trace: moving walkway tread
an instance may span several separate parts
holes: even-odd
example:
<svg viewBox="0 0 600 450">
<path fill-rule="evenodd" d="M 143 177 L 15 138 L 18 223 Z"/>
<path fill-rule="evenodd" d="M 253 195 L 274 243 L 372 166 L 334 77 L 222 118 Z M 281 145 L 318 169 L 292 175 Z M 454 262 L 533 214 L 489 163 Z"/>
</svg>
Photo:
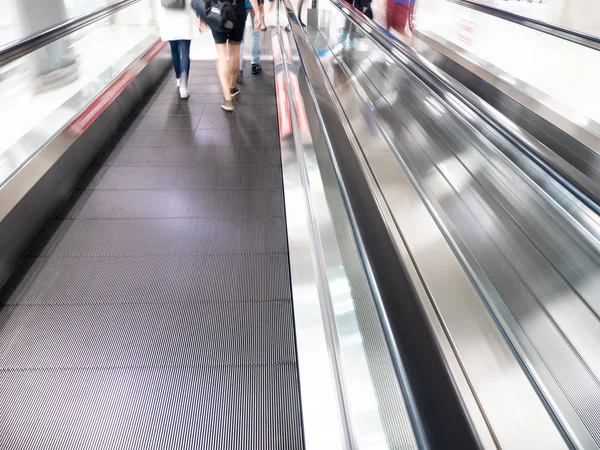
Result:
<svg viewBox="0 0 600 450">
<path fill-rule="evenodd" d="M 192 63 L 188 101 L 180 101 L 173 76 L 168 76 L 115 135 L 107 149 L 54 219 L 48 224 L 0 295 L 0 376 L 0 448 L 274 448 L 303 448 L 289 272 L 273 69 L 266 67 L 261 76 L 247 78 L 233 114 L 221 111 L 218 79 L 212 61 Z"/>
</svg>

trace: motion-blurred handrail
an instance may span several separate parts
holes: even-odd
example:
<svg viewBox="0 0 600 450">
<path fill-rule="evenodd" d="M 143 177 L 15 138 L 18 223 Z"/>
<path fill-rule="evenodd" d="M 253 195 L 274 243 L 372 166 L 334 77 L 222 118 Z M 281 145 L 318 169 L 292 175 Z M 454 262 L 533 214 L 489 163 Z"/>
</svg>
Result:
<svg viewBox="0 0 600 450">
<path fill-rule="evenodd" d="M 510 22 L 536 30 L 592 49 L 600 51 L 600 38 L 556 25 L 544 22 L 506 11 L 490 6 L 481 4 L 472 0 L 447 0 L 468 8 L 494 16 Z"/>
<path fill-rule="evenodd" d="M 415 74 L 429 86 L 443 96 L 447 93 L 453 95 L 487 123 L 510 140 L 528 155 L 567 190 L 590 208 L 600 214 L 600 205 L 596 204 L 594 199 L 600 198 L 600 191 L 589 179 L 582 177 L 574 183 L 563 175 L 566 169 L 561 160 L 556 159 L 552 150 L 511 121 L 505 116 L 466 87 L 451 77 L 413 48 L 391 34 L 380 25 L 365 16 L 342 0 L 328 0 L 336 6 L 364 32 L 368 35 L 391 56 L 404 65 L 413 63 L 416 68 L 423 72 Z M 457 113 L 462 114 L 462 110 L 458 108 Z"/>
<path fill-rule="evenodd" d="M 87 14 L 72 18 L 31 35 L 17 40 L 0 47 L 0 67 L 1 67 L 48 44 L 115 13 L 120 10 L 140 1 L 141 0 L 121 0 Z"/>
</svg>

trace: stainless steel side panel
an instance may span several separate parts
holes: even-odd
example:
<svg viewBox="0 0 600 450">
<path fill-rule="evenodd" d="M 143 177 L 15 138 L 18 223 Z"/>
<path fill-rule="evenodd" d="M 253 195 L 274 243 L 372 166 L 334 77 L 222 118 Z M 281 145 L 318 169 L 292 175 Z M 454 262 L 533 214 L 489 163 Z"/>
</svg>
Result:
<svg viewBox="0 0 600 450">
<path fill-rule="evenodd" d="M 363 33 L 358 32 L 366 48 L 323 51 L 332 40 L 333 30 L 327 25 L 334 20 L 330 17 L 322 17 L 323 29 L 307 31 L 314 49 L 318 48 L 323 70 L 330 84 L 316 95 L 326 105 L 324 117 L 335 111 L 348 119 L 348 127 L 360 147 L 355 149 L 357 156 L 363 163 L 363 172 L 381 192 L 382 203 L 380 207 L 396 227 L 396 251 L 402 255 L 417 291 L 427 295 L 420 299 L 447 357 L 447 361 L 482 446 L 520 449 L 529 443 L 535 448 L 567 448 L 565 440 L 523 367 L 481 294 L 480 287 L 471 270 L 465 270 L 463 248 L 455 242 L 438 203 L 440 198 L 453 198 L 469 187 L 467 177 L 462 177 L 461 160 L 468 158 L 470 173 L 482 163 L 473 166 L 472 146 L 485 145 L 478 138 L 472 143 L 464 126 L 448 126 L 452 112 L 437 97 L 412 78 L 399 75 L 404 69 L 388 56 Z M 458 160 L 441 158 L 441 148 L 453 149 L 459 156 Z M 585 446 L 592 442 L 578 429 L 574 443 Z M 432 159 L 428 167 L 422 155 L 430 155 Z M 371 80 L 363 72 L 378 75 Z M 445 183 L 438 174 L 449 178 Z"/>
<path fill-rule="evenodd" d="M 133 81 L 110 105 L 78 139 L 74 140 L 64 130 L 56 136 L 0 188 L 0 287 L 4 284 L 14 270 L 19 259 L 43 225 L 66 199 L 83 173 L 98 154 L 111 135 L 106 130 L 114 130 L 139 102 L 146 90 L 164 74 L 170 63 L 168 52 L 163 51 L 137 75 Z M 77 102 L 76 96 L 72 101 Z"/>
</svg>

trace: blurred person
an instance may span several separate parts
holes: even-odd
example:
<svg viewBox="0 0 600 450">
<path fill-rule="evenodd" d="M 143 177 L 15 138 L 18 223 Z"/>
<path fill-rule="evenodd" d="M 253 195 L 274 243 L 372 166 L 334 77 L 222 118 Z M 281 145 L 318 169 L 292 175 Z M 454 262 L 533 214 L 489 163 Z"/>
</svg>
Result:
<svg viewBox="0 0 600 450">
<path fill-rule="evenodd" d="M 270 13 L 273 9 L 275 5 L 275 0 L 269 0 L 269 6 L 268 10 Z M 291 31 L 289 24 L 285 26 L 285 31 L 287 32 Z M 276 0 L 278 1 L 280 2 L 280 7 L 283 6 L 283 2 L 282 0 Z M 267 30 L 266 29 L 266 27 L 265 27 L 263 31 Z"/>
<path fill-rule="evenodd" d="M 267 29 L 267 27 L 265 23 L 265 17 L 264 4 L 264 0 L 259 0 L 260 18 L 260 24 L 261 22 L 260 29 L 262 31 L 266 31 Z"/>
<path fill-rule="evenodd" d="M 52 88 L 68 84 L 77 78 L 77 60 L 71 45 L 71 37 L 64 37 L 56 41 L 48 44 L 28 55 L 29 67 L 36 81 L 35 85 L 38 90 Z M 63 0 L 21 0 L 17 1 L 20 25 L 24 28 L 22 34 L 26 36 L 35 34 L 50 27 L 66 21 L 68 17 Z"/>
<path fill-rule="evenodd" d="M 306 25 L 302 20 L 302 9 L 304 2 L 304 0 L 298 0 L 296 7 L 298 20 L 300 24 L 302 27 L 306 27 Z"/>
<path fill-rule="evenodd" d="M 410 37 L 412 29 L 412 13 L 414 4 L 414 0 L 387 0 L 386 9 L 386 29 L 396 31 L 405 37 Z"/>
<path fill-rule="evenodd" d="M 337 58 L 341 56 L 345 48 L 356 49 L 357 45 L 360 41 L 360 34 L 357 27 L 349 17 L 345 17 L 344 21 L 344 25 L 340 32 L 336 37 L 337 41 L 332 48 L 332 53 L 335 58 L 334 62 L 337 62 Z M 371 0 L 349 0 L 348 5 L 371 18 L 372 18 L 372 14 L 368 15 L 369 12 L 373 13 L 370 8 Z"/>
<path fill-rule="evenodd" d="M 158 0 L 157 17 L 162 41 L 169 41 L 172 55 L 172 60 L 181 99 L 186 99 L 189 97 L 188 88 L 188 83 L 190 68 L 190 48 L 195 22 L 195 16 L 190 4 L 190 0 L 185 0 L 185 9 L 174 9 L 162 7 L 160 0 Z"/>
<path fill-rule="evenodd" d="M 218 55 L 217 66 L 217 70 L 223 93 L 223 100 L 221 104 L 222 109 L 230 112 L 234 110 L 233 99 L 241 92 L 236 85 L 237 78 L 240 68 L 240 46 L 243 39 L 247 14 L 245 2 L 240 0 L 234 0 L 233 5 L 235 9 L 236 19 L 232 30 L 226 31 L 210 28 L 215 42 Z M 253 26 L 255 31 L 260 29 L 260 12 L 258 0 L 249 0 L 253 11 L 254 11 Z M 201 22 L 201 30 L 207 27 Z"/>
<path fill-rule="evenodd" d="M 250 16 L 253 24 L 251 54 L 251 74 L 255 75 L 261 73 L 262 69 L 260 62 L 260 29 L 254 27 L 255 18 L 255 14 L 252 8 L 250 1 L 246 1 L 245 5 L 247 14 L 246 19 Z M 242 40 L 240 47 L 240 69 L 237 80 L 238 83 L 243 83 L 243 45 L 244 41 Z M 263 23 L 262 16 L 262 0 L 258 0 L 259 4 L 259 9 L 261 9 L 261 28 Z"/>
<path fill-rule="evenodd" d="M 351 5 L 351 6 L 363 14 L 370 19 L 373 19 L 373 14 L 371 8 L 371 0 L 351 0 L 349 1 Z"/>
</svg>

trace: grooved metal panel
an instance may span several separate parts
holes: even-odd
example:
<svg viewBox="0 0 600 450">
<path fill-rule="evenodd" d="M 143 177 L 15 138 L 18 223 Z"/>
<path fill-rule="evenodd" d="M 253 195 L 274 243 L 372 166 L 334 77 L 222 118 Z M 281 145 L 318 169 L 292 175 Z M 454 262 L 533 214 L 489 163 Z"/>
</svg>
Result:
<svg viewBox="0 0 600 450">
<path fill-rule="evenodd" d="M 277 117 L 277 109 L 276 105 L 263 105 L 259 108 L 254 107 L 251 105 L 245 105 L 243 104 L 238 106 L 236 104 L 236 112 L 240 112 L 240 115 L 246 116 L 253 115 L 259 117 Z M 204 116 L 211 115 L 218 115 L 223 116 L 227 115 L 218 104 L 207 104 L 204 108 Z"/>
<path fill-rule="evenodd" d="M 200 194 L 196 191 L 167 190 L 163 191 L 139 191 L 93 190 L 81 191 L 74 195 L 56 217 L 60 219 L 100 219 L 159 218 L 185 218 L 284 217 L 282 192 L 275 190 L 256 190 L 244 191 L 234 190 L 209 190 Z"/>
<path fill-rule="evenodd" d="M 202 117 L 197 126 L 198 128 L 203 130 L 206 129 L 210 130 L 221 129 L 251 129 L 271 131 L 278 131 L 278 127 L 276 122 L 262 119 L 264 118 L 253 116 L 225 116 L 219 115 L 209 116 L 207 115 Z"/>
<path fill-rule="evenodd" d="M 49 223 L 29 252 L 30 256 L 135 256 L 164 255 L 195 255 L 287 252 L 284 218 L 262 219 L 198 219 L 119 219 L 85 220 L 55 220 Z"/>
<path fill-rule="evenodd" d="M 5 370 L 113 367 L 133 367 L 276 364 L 295 362 L 293 322 L 291 300 L 279 301 L 232 303 L 128 303 L 61 305 L 29 305 L 7 306 L 0 313 L 0 321 L 4 326 L 0 333 L 0 366 Z"/>
<path fill-rule="evenodd" d="M 203 167 L 175 166 L 122 166 L 102 167 L 86 176 L 79 187 L 90 189 L 131 189 L 142 190 L 146 189 L 159 190 L 167 189 L 182 190 L 213 189 L 242 189 L 247 188 L 282 189 L 281 167 L 273 167 L 238 165 L 224 166 Z"/>
<path fill-rule="evenodd" d="M 303 445 L 278 136 L 272 68 L 245 85 L 235 112 L 227 117 L 208 103 L 220 90 L 213 63 L 193 61 L 189 101 L 178 100 L 173 76 L 164 80 L 111 139 L 111 143 L 52 222 L 48 223 L 19 269 L 0 292 L 0 449 L 302 449 Z"/>
<path fill-rule="evenodd" d="M 272 105 L 276 105 L 276 97 L 270 92 L 266 93 L 258 94 L 246 94 L 238 99 L 236 99 L 237 104 L 253 106 Z M 222 93 L 218 92 L 211 93 L 209 92 L 203 92 L 200 97 L 190 97 L 188 104 L 195 104 L 199 102 L 205 104 L 213 104 L 220 105 L 222 98 Z M 153 100 L 153 104 L 172 104 L 177 103 L 178 97 L 171 95 L 166 95 L 162 96 L 158 96 Z"/>
<path fill-rule="evenodd" d="M 0 407 L 3 417 L 0 439 L 0 448 L 13 449 L 162 449 L 258 450 L 302 449 L 302 439 L 295 365 L 277 365 L 273 366 L 215 367 L 188 368 L 170 367 L 41 371 L 0 371 Z"/>
<path fill-rule="evenodd" d="M 216 134 L 214 130 L 200 129 L 196 131 L 195 138 L 199 145 L 208 146 L 227 145 L 252 147 L 256 146 L 269 147 L 275 147 L 279 141 L 279 133 L 275 131 L 225 129 Z"/>
<path fill-rule="evenodd" d="M 181 146 L 192 145 L 194 142 L 194 134 L 193 130 L 162 130 L 158 131 L 148 130 L 136 130 L 129 134 L 124 141 L 120 142 L 120 145 L 139 146 L 168 146 L 172 145 L 177 146 Z"/>
<path fill-rule="evenodd" d="M 145 130 L 195 130 L 200 120 L 200 116 L 140 116 L 131 123 L 125 124 L 125 128 L 129 128 Z"/>
<path fill-rule="evenodd" d="M 181 102 L 177 103 L 169 103 L 165 104 L 161 103 L 156 103 L 147 105 L 141 110 L 140 114 L 151 116 L 201 116 L 205 108 L 205 105 L 201 104 L 185 102 Z"/>
<path fill-rule="evenodd" d="M 210 167 L 226 165 L 243 165 L 247 164 L 262 165 L 280 165 L 280 156 L 278 149 L 254 147 L 251 151 L 243 147 L 232 147 L 216 146 L 209 149 L 206 148 L 199 152 L 197 147 L 117 147 L 106 156 L 105 165 L 138 166 L 151 165 L 164 166 L 206 166 Z"/>
<path fill-rule="evenodd" d="M 189 79 L 188 83 L 191 85 L 197 84 L 198 85 L 220 85 L 220 82 L 217 77 L 216 78 L 213 74 L 209 75 L 201 74 L 199 75 L 192 75 Z"/>
<path fill-rule="evenodd" d="M 8 305 L 27 304 L 135 303 L 188 302 L 247 302 L 289 299 L 291 295 L 287 253 L 271 253 L 262 255 L 230 255 L 111 257 L 43 258 L 28 258 L 23 261 L 24 269 L 20 276 L 13 278 L 7 287 Z"/>
</svg>

